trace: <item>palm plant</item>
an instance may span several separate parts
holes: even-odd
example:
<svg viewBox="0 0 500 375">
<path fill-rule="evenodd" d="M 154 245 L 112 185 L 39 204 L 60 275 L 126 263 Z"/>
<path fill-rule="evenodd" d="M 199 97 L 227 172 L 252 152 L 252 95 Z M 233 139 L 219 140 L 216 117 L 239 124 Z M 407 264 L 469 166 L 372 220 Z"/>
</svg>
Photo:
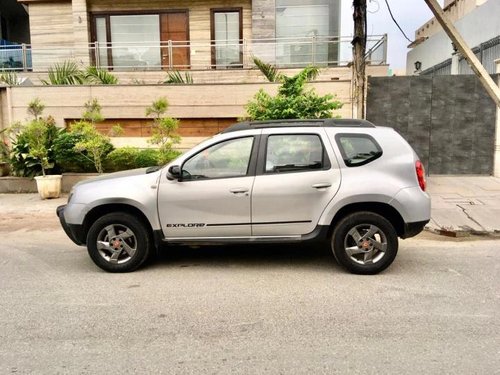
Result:
<svg viewBox="0 0 500 375">
<path fill-rule="evenodd" d="M 276 66 L 272 65 L 263 61 L 257 57 L 253 56 L 252 58 L 253 62 L 263 75 L 267 78 L 269 82 L 280 82 L 283 76 L 279 71 Z"/>
<path fill-rule="evenodd" d="M 61 64 L 56 64 L 48 69 L 48 80 L 42 80 L 43 85 L 82 85 L 85 81 L 85 77 L 84 73 L 80 70 L 75 62 L 71 61 L 65 61 Z"/>
<path fill-rule="evenodd" d="M 191 74 L 187 72 L 184 73 L 183 77 L 179 71 L 171 71 L 173 72 L 168 72 L 168 76 L 166 80 L 162 82 L 165 84 L 193 84 L 194 82 Z"/>
<path fill-rule="evenodd" d="M 92 84 L 96 84 L 111 85 L 118 84 L 118 78 L 109 72 L 103 69 L 92 66 L 88 66 L 85 72 L 85 78 L 88 83 Z"/>
<path fill-rule="evenodd" d="M 276 66 L 265 62 L 254 56 L 252 58 L 254 63 L 263 75 L 267 78 L 269 82 L 277 83 L 286 81 L 288 77 L 281 73 Z M 306 81 L 311 81 L 317 78 L 320 71 L 317 67 L 313 66 L 308 66 L 301 71 L 295 76 Z"/>
<path fill-rule="evenodd" d="M 19 85 L 19 80 L 16 72 L 14 71 L 2 71 L 0 75 L 0 82 L 4 83 L 7 85 L 12 86 Z"/>
</svg>

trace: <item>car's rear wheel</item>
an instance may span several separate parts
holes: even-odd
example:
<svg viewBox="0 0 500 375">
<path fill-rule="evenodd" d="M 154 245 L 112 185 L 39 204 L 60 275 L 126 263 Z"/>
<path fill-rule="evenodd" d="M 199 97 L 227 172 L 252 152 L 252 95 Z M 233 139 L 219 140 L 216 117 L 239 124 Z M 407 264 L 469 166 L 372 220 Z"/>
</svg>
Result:
<svg viewBox="0 0 500 375">
<path fill-rule="evenodd" d="M 383 217 L 375 213 L 369 212 L 357 212 L 344 217 L 338 224 L 334 230 L 331 242 L 333 252 L 338 263 L 354 274 L 375 274 L 380 272 L 387 268 L 394 260 L 397 254 L 398 248 L 398 240 L 396 231 L 390 222 Z"/>
<path fill-rule="evenodd" d="M 87 246 L 88 252 L 91 258 L 97 266 L 109 272 L 128 272 L 133 271 L 142 265 L 149 256 L 152 244 L 151 238 L 145 225 L 139 220 L 133 216 L 127 213 L 115 212 L 103 216 L 94 222 L 90 228 L 87 235 Z"/>
</svg>

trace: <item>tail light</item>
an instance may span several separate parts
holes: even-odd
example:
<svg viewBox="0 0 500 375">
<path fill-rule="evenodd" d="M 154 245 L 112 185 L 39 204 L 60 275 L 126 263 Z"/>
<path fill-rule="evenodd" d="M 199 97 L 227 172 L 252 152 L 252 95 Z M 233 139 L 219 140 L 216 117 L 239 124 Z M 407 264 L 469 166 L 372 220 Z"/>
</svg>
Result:
<svg viewBox="0 0 500 375">
<path fill-rule="evenodd" d="M 424 166 L 421 162 L 420 160 L 417 160 L 415 164 L 416 172 L 417 177 L 420 188 L 424 191 L 426 190 L 426 186 L 425 171 Z"/>
</svg>

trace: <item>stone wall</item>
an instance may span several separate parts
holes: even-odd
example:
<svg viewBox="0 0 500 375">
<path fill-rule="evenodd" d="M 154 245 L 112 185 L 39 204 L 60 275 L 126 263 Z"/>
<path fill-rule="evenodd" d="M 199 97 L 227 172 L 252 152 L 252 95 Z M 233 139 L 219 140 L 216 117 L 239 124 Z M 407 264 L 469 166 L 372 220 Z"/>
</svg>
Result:
<svg viewBox="0 0 500 375">
<path fill-rule="evenodd" d="M 424 163 L 429 174 L 479 174 L 492 175 L 495 131 L 496 107 L 475 75 L 456 75 L 452 76 L 369 77 L 367 103 L 367 119 L 378 125 L 393 127 L 410 143 Z"/>
</svg>

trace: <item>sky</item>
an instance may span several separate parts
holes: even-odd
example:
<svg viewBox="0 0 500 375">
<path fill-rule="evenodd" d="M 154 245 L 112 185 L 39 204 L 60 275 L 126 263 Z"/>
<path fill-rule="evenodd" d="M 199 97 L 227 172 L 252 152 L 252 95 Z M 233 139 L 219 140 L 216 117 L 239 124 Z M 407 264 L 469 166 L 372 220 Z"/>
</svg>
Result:
<svg viewBox="0 0 500 375">
<path fill-rule="evenodd" d="M 392 20 L 388 11 L 384 0 L 367 0 L 367 31 L 368 35 L 388 34 L 388 62 L 392 69 L 400 69 L 406 67 L 406 55 L 408 51 L 407 46 L 409 43 L 402 34 Z M 424 0 L 388 0 L 390 7 L 395 18 L 408 37 L 413 41 L 416 29 L 433 17 L 432 13 L 428 7 Z M 352 0 L 342 0 L 341 19 L 341 36 L 351 36 L 353 33 L 352 4 Z M 443 1 L 441 0 L 439 4 L 443 5 Z"/>
</svg>

